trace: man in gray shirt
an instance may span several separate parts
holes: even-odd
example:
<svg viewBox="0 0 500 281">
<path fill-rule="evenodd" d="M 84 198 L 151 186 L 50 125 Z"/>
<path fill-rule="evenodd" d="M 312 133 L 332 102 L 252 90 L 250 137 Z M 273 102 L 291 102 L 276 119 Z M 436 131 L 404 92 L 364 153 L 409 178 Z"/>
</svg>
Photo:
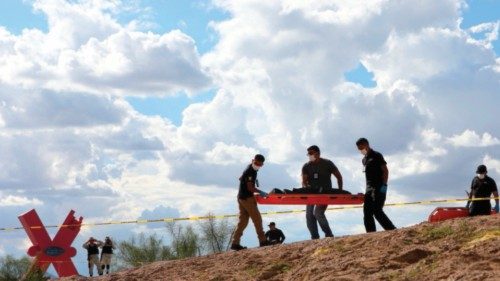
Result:
<svg viewBox="0 0 500 281">
<path fill-rule="evenodd" d="M 332 189 L 332 184 L 331 177 L 332 173 L 337 179 L 338 187 L 341 191 L 343 187 L 342 176 L 338 169 L 332 161 L 320 157 L 320 150 L 318 146 L 314 145 L 307 149 L 309 160 L 302 168 L 302 186 L 311 188 L 317 193 L 322 193 Z M 325 234 L 325 237 L 333 237 L 333 234 L 331 230 L 325 214 L 328 205 L 306 205 L 306 214 L 307 226 L 311 235 L 311 239 L 319 239 L 318 224 Z"/>
</svg>

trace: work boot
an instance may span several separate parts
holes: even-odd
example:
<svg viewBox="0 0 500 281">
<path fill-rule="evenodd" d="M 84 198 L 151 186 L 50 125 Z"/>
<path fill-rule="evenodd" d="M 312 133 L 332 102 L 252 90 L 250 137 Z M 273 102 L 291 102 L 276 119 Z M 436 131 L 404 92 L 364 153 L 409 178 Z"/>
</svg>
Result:
<svg viewBox="0 0 500 281">
<path fill-rule="evenodd" d="M 242 246 L 239 244 L 232 244 L 230 249 L 233 250 L 237 251 L 247 249 L 247 247 Z"/>
</svg>

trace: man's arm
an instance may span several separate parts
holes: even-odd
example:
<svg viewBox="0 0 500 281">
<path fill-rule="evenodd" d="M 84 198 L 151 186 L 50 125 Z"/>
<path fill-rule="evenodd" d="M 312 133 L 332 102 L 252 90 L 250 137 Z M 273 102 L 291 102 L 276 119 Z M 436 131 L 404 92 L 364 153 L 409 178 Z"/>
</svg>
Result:
<svg viewBox="0 0 500 281">
<path fill-rule="evenodd" d="M 496 205 L 499 205 L 499 198 L 498 200 L 499 195 L 498 191 L 494 191 L 493 194 L 495 198 Z"/>
<path fill-rule="evenodd" d="M 382 179 L 383 183 L 387 185 L 389 176 L 389 171 L 387 165 L 383 164 L 381 168 L 382 168 Z"/>
<path fill-rule="evenodd" d="M 281 230 L 280 231 L 280 243 L 283 243 L 284 242 L 286 237 L 285 236 Z"/>
<path fill-rule="evenodd" d="M 304 174 L 303 172 L 302 177 L 302 187 L 306 187 L 309 186 L 308 178 L 307 174 Z"/>
<path fill-rule="evenodd" d="M 336 177 L 338 185 L 338 187 L 341 191 L 343 188 L 343 179 L 341 174 L 339 170 L 338 169 L 334 169 L 333 174 Z"/>
<path fill-rule="evenodd" d="M 250 192 L 254 193 L 258 193 L 260 191 L 255 187 L 255 183 L 250 181 L 248 181 L 247 184 L 247 188 Z"/>
<path fill-rule="evenodd" d="M 85 249 L 88 249 L 88 242 L 84 242 L 86 243 L 83 243 L 82 247 Z"/>
</svg>

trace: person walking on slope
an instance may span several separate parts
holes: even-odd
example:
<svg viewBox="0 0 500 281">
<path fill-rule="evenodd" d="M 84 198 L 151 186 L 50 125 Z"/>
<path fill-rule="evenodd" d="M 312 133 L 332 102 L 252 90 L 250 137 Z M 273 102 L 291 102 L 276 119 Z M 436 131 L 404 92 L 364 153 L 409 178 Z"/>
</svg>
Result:
<svg viewBox="0 0 500 281">
<path fill-rule="evenodd" d="M 498 196 L 499 196 L 496 183 L 492 178 L 487 175 L 487 167 L 484 165 L 479 165 L 476 170 L 476 175 L 473 179 L 471 185 L 471 191 L 469 194 L 469 199 L 475 198 L 490 198 L 492 194 L 494 195 L 496 204 L 494 210 L 495 208 L 496 213 L 499 213 L 499 201 Z M 484 200 L 480 200 L 468 201 L 467 206 L 471 205 L 469 211 L 471 216 L 484 215 L 491 215 L 491 204 L 490 199 L 486 199 Z"/>
<path fill-rule="evenodd" d="M 116 249 L 116 248 L 112 240 L 108 237 L 106 237 L 104 243 L 101 247 L 102 248 L 101 255 L 100 264 L 101 262 L 101 271 L 102 271 L 106 270 L 106 274 L 109 274 L 111 262 L 113 254 L 113 250 Z"/>
<path fill-rule="evenodd" d="M 320 157 L 320 150 L 318 146 L 314 145 L 307 149 L 307 154 L 310 160 L 302 167 L 302 183 L 303 187 L 313 188 L 318 194 L 333 188 L 332 187 L 331 174 L 333 174 L 337 179 L 338 188 L 342 191 L 343 185 L 342 176 L 338 169 L 332 161 Z M 319 239 L 318 224 L 325 234 L 325 237 L 333 237 L 333 234 L 331 230 L 325 214 L 328 205 L 306 205 L 306 218 L 308 230 L 310 231 L 311 239 Z"/>
<path fill-rule="evenodd" d="M 362 160 L 366 179 L 366 190 L 364 198 L 364 204 L 363 208 L 365 228 L 367 232 L 376 232 L 375 218 L 385 230 L 394 230 L 396 228 L 383 210 L 386 198 L 389 173 L 386 162 L 382 154 L 370 148 L 369 141 L 365 138 L 359 138 L 356 143 L 358 150 L 365 156 Z"/>
<path fill-rule="evenodd" d="M 90 237 L 88 241 L 87 241 L 83 244 L 83 248 L 87 249 L 88 254 L 88 258 L 89 276 L 92 277 L 93 275 L 93 270 L 94 264 L 96 267 L 99 275 L 103 275 L 99 260 L 99 249 L 103 244 L 103 242 L 97 240 L 92 237 Z"/>
<path fill-rule="evenodd" d="M 258 208 L 254 193 L 259 193 L 260 196 L 267 197 L 267 193 L 258 189 L 259 186 L 257 178 L 257 172 L 264 164 L 265 159 L 263 155 L 257 153 L 249 166 L 247 166 L 239 180 L 239 190 L 237 198 L 239 209 L 239 220 L 232 240 L 231 249 L 236 251 L 246 249 L 246 247 L 240 245 L 240 240 L 246 227 L 247 227 L 250 218 L 251 218 L 257 234 L 260 246 L 266 246 L 268 245 L 263 228 L 261 215 Z"/>
</svg>

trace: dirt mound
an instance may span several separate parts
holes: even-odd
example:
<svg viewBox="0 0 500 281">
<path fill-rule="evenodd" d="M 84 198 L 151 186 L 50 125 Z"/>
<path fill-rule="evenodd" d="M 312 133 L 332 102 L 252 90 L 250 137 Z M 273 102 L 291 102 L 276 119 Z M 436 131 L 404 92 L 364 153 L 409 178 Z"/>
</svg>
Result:
<svg viewBox="0 0 500 281">
<path fill-rule="evenodd" d="M 238 252 L 231 252 L 182 260 L 158 262 L 138 268 L 118 272 L 111 275 L 97 278 L 94 280 L 282 280 L 500 280 L 500 215 L 493 216 L 458 219 L 435 224 L 424 223 L 411 227 L 392 231 L 350 236 L 335 239 L 329 238 L 313 241 L 307 241 L 269 247 L 250 249 Z M 60 280 L 88 280 L 83 277 L 73 277 Z"/>
</svg>

